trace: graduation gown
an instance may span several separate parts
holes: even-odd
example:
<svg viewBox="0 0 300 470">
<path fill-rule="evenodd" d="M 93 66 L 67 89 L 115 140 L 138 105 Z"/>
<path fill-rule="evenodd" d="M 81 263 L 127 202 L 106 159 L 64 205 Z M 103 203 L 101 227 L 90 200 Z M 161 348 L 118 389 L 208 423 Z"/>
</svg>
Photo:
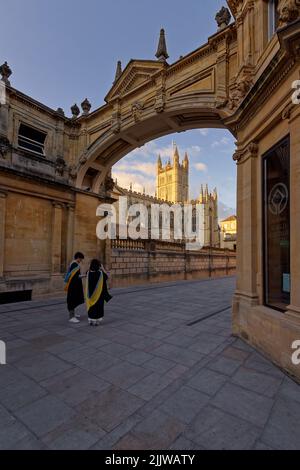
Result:
<svg viewBox="0 0 300 470">
<path fill-rule="evenodd" d="M 65 280 L 65 289 L 67 292 L 67 299 L 68 311 L 73 310 L 80 305 L 84 303 L 84 294 L 82 280 L 80 277 L 80 268 L 78 263 L 75 260 L 70 266 L 67 274 Z"/>
<path fill-rule="evenodd" d="M 86 294 L 86 301 L 88 313 L 89 318 L 93 320 L 97 320 L 104 317 L 104 303 L 109 301 L 112 297 L 109 293 L 107 287 L 107 281 L 108 277 L 105 272 L 99 271 L 89 271 L 87 275 Z"/>
</svg>

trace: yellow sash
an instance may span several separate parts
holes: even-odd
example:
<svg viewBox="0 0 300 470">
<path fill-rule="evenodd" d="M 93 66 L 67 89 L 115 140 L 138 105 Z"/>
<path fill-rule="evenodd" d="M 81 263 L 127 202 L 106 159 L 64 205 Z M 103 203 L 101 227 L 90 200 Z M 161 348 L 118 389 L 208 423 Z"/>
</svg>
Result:
<svg viewBox="0 0 300 470">
<path fill-rule="evenodd" d="M 89 292 L 89 274 L 91 273 L 88 273 L 86 283 L 86 302 L 87 308 L 88 310 L 95 305 L 98 301 L 103 291 L 104 277 L 102 272 L 100 272 L 100 276 L 97 284 L 94 291 L 90 297 Z"/>
<path fill-rule="evenodd" d="M 64 290 L 67 292 L 69 288 L 71 282 L 73 278 L 78 271 L 80 271 L 80 267 L 78 266 L 73 269 L 73 270 L 68 273 L 65 279 L 65 286 Z"/>
</svg>

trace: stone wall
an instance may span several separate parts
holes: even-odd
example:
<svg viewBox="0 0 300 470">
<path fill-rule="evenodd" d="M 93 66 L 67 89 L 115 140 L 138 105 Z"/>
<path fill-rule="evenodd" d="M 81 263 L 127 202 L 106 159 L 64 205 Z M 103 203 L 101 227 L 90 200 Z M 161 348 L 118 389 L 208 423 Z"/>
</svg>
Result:
<svg viewBox="0 0 300 470">
<path fill-rule="evenodd" d="M 123 241 L 112 241 L 110 262 L 111 282 L 111 287 L 116 287 L 125 286 L 168 281 L 197 279 L 221 276 L 231 275 L 235 274 L 236 266 L 236 255 L 233 251 L 217 249 L 212 249 L 206 248 L 200 251 L 189 251 L 185 250 L 185 245 L 180 243 L 137 241 Z"/>
</svg>

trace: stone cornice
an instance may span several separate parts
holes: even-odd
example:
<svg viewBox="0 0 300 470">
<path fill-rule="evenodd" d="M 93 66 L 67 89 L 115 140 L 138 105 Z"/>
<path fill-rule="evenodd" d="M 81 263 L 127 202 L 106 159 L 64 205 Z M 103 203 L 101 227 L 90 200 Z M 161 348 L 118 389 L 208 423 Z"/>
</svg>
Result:
<svg viewBox="0 0 300 470">
<path fill-rule="evenodd" d="M 62 115 L 58 112 L 32 98 L 16 89 L 9 86 L 7 86 L 6 91 L 10 97 L 26 105 L 31 108 L 36 110 L 47 114 L 59 120 L 66 122 L 70 122 L 72 120 L 71 119 L 67 117 Z"/>
</svg>

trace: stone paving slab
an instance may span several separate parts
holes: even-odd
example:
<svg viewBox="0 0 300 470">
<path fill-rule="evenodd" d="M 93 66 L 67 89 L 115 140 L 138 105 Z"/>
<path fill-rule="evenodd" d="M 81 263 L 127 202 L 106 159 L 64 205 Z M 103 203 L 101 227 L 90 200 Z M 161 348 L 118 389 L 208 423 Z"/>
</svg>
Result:
<svg viewBox="0 0 300 470">
<path fill-rule="evenodd" d="M 114 298 L 106 307 L 106 314 L 102 327 L 89 328 L 84 305 L 79 310 L 83 318 L 79 325 L 69 325 L 64 298 L 0 306 L 0 340 L 6 341 L 8 365 L 0 367 L 0 449 L 158 449 L 190 450 L 199 449 L 300 449 L 300 386 L 250 346 L 231 335 L 231 301 L 235 286 L 235 278 L 168 283 L 113 290 Z"/>
</svg>

